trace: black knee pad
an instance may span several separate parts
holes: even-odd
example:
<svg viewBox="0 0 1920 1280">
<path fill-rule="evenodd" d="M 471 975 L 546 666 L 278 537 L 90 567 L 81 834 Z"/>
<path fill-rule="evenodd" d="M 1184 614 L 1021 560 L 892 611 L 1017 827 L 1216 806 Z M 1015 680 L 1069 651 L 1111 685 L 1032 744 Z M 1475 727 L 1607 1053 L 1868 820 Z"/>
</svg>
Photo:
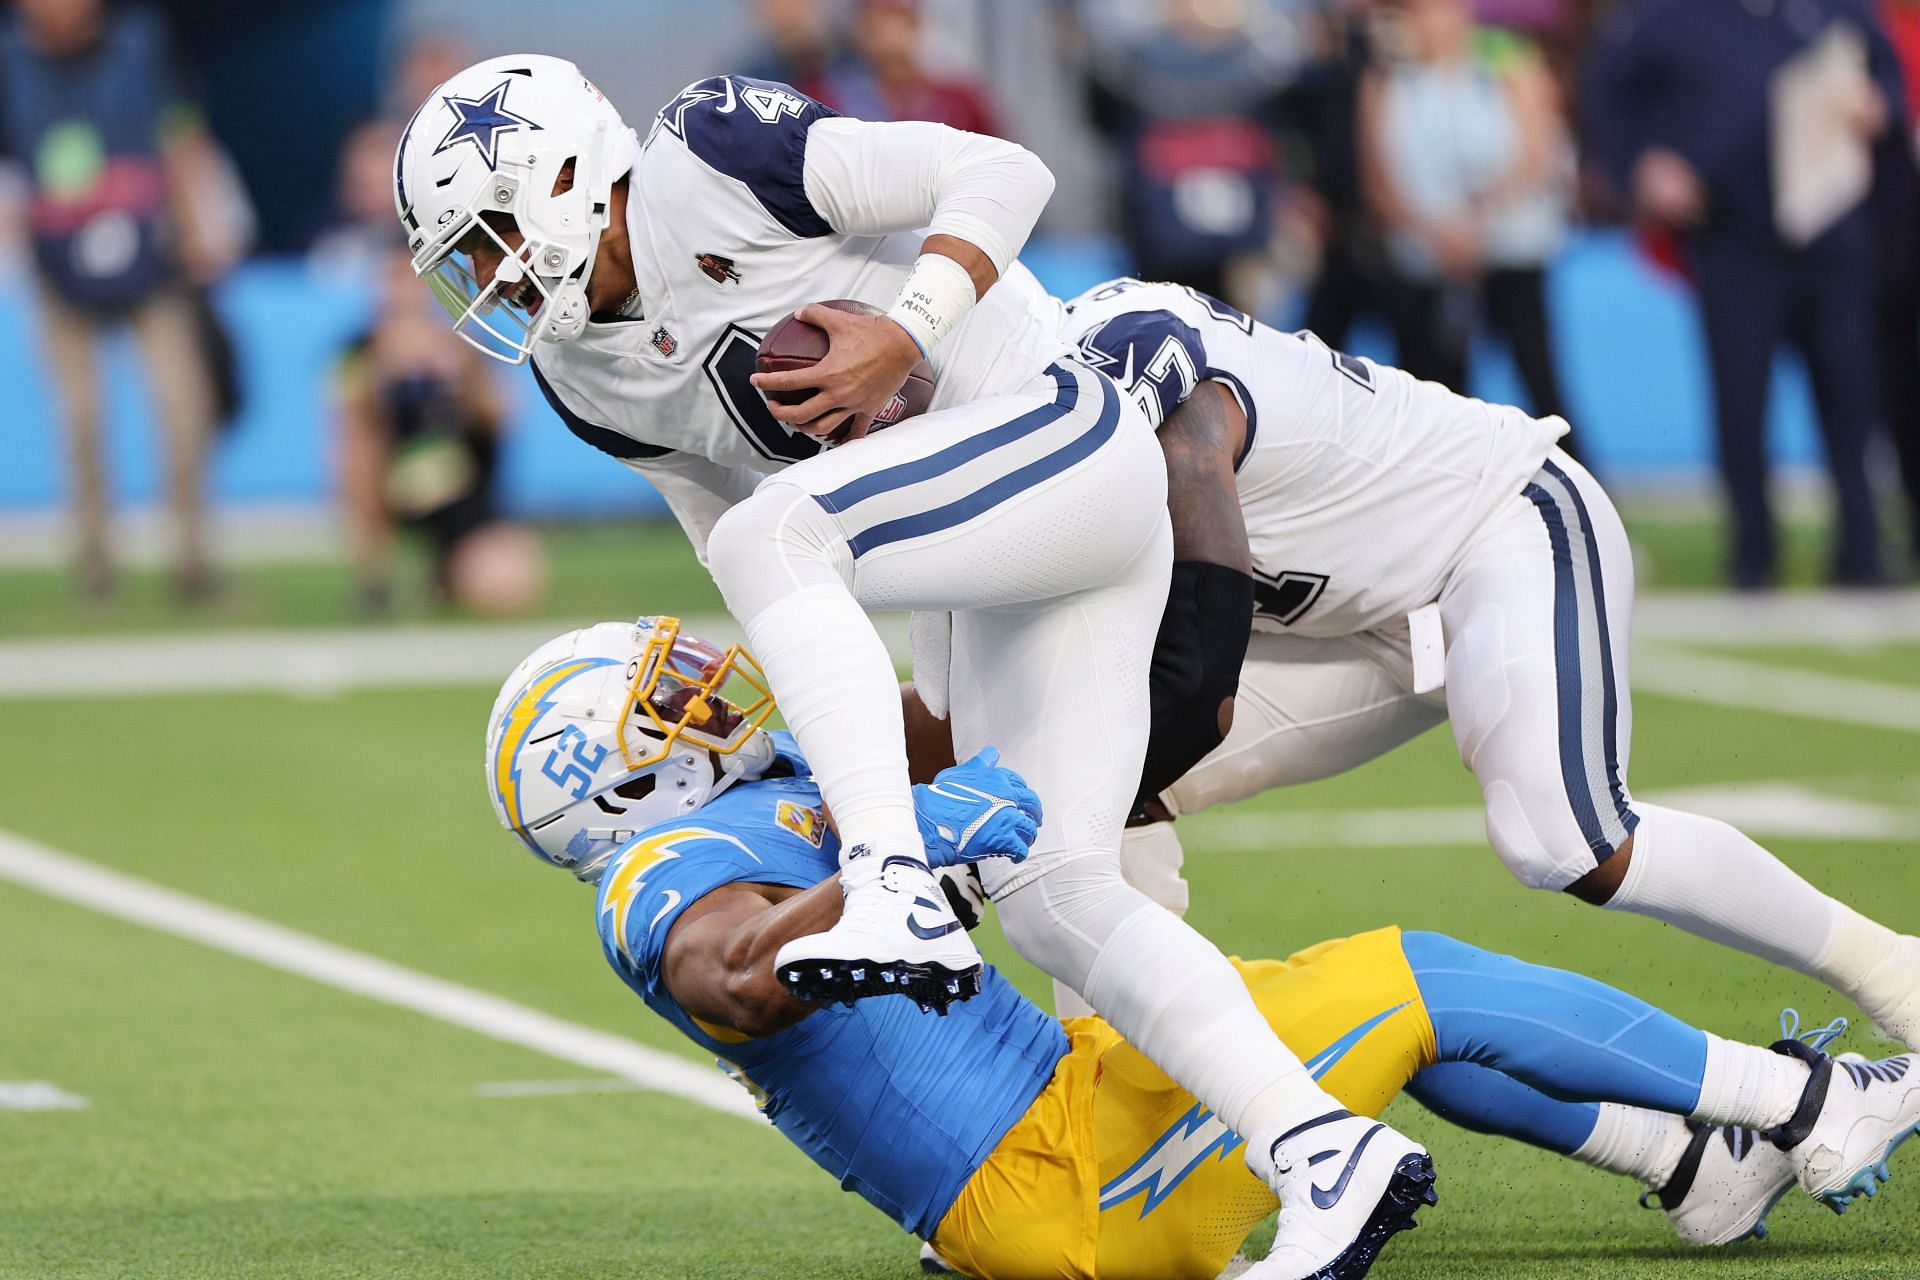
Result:
<svg viewBox="0 0 1920 1280">
<path fill-rule="evenodd" d="M 1254 605 L 1254 581 L 1249 575 L 1229 567 L 1201 561 L 1184 561 L 1173 564 L 1170 589 L 1150 668 L 1150 735 L 1135 811 L 1179 779 L 1223 740 L 1218 714 L 1221 703 L 1235 694 L 1248 644 Z"/>
</svg>

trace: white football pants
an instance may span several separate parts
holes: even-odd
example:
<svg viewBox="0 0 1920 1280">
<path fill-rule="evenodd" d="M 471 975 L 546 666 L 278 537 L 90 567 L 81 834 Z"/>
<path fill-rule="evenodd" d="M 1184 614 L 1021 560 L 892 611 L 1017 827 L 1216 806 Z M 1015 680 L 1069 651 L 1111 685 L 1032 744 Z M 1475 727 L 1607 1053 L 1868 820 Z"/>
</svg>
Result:
<svg viewBox="0 0 1920 1280">
<path fill-rule="evenodd" d="M 1243 671 L 1233 727 L 1225 743 L 1165 794 L 1176 815 L 1336 774 L 1370 761 L 1449 717 L 1460 757 L 1481 783 L 1491 844 L 1514 875 L 1531 886 L 1561 890 L 1596 867 L 1637 825 L 1625 781 L 1631 725 L 1626 653 L 1634 573 L 1625 533 L 1609 499 L 1584 469 L 1557 449 L 1531 483 L 1475 537 L 1438 598 L 1446 642 L 1444 691 L 1416 696 L 1405 623 L 1335 640 L 1255 633 Z"/>
<path fill-rule="evenodd" d="M 715 526 L 707 550 L 713 573 L 761 662 L 847 843 L 917 849 L 899 698 L 891 665 L 862 610 L 953 611 L 950 712 L 959 759 L 990 743 L 1038 792 L 1046 809 L 1039 840 L 1026 862 L 982 867 L 1008 937 L 1028 960 L 1086 995 L 1134 1045 L 1231 1123 L 1324 1099 L 1259 1014 L 1240 979 L 1216 948 L 1126 883 L 1117 858 L 1121 828 L 1137 784 L 1148 733 L 1147 672 L 1172 564 L 1163 460 L 1149 422 L 1105 377 L 1068 360 L 1053 364 L 1028 392 L 935 412 L 773 474 Z"/>
</svg>

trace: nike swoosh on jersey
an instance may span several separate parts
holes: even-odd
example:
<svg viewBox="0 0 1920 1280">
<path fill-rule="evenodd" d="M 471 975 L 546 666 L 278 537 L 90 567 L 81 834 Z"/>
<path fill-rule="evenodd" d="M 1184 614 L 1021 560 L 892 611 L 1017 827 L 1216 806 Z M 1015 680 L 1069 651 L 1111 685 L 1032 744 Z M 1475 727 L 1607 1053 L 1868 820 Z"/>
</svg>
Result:
<svg viewBox="0 0 1920 1280">
<path fill-rule="evenodd" d="M 1318 1208 L 1325 1210 L 1333 1208 L 1341 1199 L 1367 1145 L 1376 1134 L 1386 1127 L 1382 1124 L 1376 1124 L 1356 1144 L 1338 1178 L 1332 1187 L 1323 1189 L 1317 1183 L 1312 1186 L 1312 1200 Z"/>
</svg>

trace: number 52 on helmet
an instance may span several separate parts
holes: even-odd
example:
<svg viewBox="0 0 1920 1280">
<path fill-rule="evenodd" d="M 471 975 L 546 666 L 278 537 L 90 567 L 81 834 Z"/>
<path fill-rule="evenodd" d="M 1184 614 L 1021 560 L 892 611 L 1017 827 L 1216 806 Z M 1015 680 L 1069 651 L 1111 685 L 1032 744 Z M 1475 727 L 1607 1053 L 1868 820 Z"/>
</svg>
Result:
<svg viewBox="0 0 1920 1280">
<path fill-rule="evenodd" d="M 741 779 L 763 773 L 775 752 L 764 725 L 776 707 L 758 663 L 739 645 L 722 648 L 683 633 L 677 618 L 660 616 L 629 623 L 605 622 L 565 634 L 541 646 L 514 670 L 495 701 L 487 731 L 486 764 L 489 793 L 497 818 L 539 857 L 590 881 L 622 845 L 643 829 L 691 813 Z"/>
</svg>

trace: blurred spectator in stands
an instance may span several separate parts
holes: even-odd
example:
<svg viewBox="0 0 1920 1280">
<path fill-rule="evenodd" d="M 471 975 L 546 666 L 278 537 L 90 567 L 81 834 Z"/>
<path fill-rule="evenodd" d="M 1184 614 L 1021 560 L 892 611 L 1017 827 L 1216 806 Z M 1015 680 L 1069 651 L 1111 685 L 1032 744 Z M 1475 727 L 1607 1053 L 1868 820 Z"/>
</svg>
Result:
<svg viewBox="0 0 1920 1280">
<path fill-rule="evenodd" d="M 1876 146 L 1872 204 L 1878 308 L 1877 353 L 1881 392 L 1880 413 L 1897 451 L 1907 509 L 1910 569 L 1920 572 L 1920 0 L 1881 0 L 1876 10 L 1899 62 L 1906 96 L 1896 105 L 1891 124 Z"/>
<path fill-rule="evenodd" d="M 787 83 L 803 93 L 837 109 L 845 110 L 835 96 L 834 80 L 848 69 L 849 61 L 832 7 L 827 0 L 755 0 L 756 17 L 764 49 L 744 61 L 745 73 L 750 77 Z"/>
<path fill-rule="evenodd" d="M 1401 0 L 1394 9 L 1397 48 L 1363 78 L 1360 108 L 1362 185 L 1382 231 L 1395 284 L 1390 293 L 1400 364 L 1415 375 L 1466 391 L 1473 328 L 1481 317 L 1508 342 L 1536 415 L 1565 415 L 1544 288 L 1546 267 L 1564 243 L 1571 205 L 1572 153 L 1556 87 L 1533 45 L 1510 33 L 1477 26 L 1468 0 Z"/>
<path fill-rule="evenodd" d="M 467 42 L 448 31 L 427 28 L 410 35 L 394 60 L 392 73 L 388 76 L 382 111 L 387 118 L 403 124 L 437 87 L 474 62 L 475 58 Z"/>
<path fill-rule="evenodd" d="M 1715 400 L 1718 458 L 1733 517 L 1732 580 L 1744 590 L 1769 586 L 1776 572 L 1775 528 L 1769 499 L 1765 412 L 1773 354 L 1782 337 L 1792 340 L 1806 358 L 1837 499 L 1838 529 L 1831 576 L 1839 584 L 1871 585 L 1883 580 L 1872 496 L 1866 475 L 1864 445 L 1877 409 L 1872 324 L 1875 266 L 1869 218 L 1860 200 L 1807 243 L 1781 232 L 1775 199 L 1797 175 L 1775 172 L 1774 101 L 1783 71 L 1817 53 L 1835 32 L 1864 45 L 1863 67 L 1844 82 L 1849 102 L 1825 115 L 1834 131 L 1826 149 L 1857 147 L 1880 134 L 1902 99 L 1898 72 L 1885 36 L 1856 0 L 1730 3 L 1726 0 L 1643 0 L 1602 33 L 1591 59 L 1588 82 L 1588 136 L 1594 157 L 1645 221 L 1678 234 L 1698 294 Z"/>
<path fill-rule="evenodd" d="M 1233 278 L 1244 261 L 1263 257 L 1270 244 L 1281 176 L 1272 134 L 1281 119 L 1282 99 L 1306 55 L 1305 34 L 1292 17 L 1273 7 L 1244 0 L 1167 0 L 1158 16 L 1146 22 L 1125 22 L 1107 5 L 1083 4 L 1080 21 L 1085 47 L 1086 86 L 1092 123 L 1120 153 L 1122 230 L 1137 274 L 1184 283 L 1229 300 L 1246 300 Z"/>
<path fill-rule="evenodd" d="M 0 21 L 0 157 L 24 170 L 43 345 L 64 419 L 77 528 L 80 586 L 88 596 L 105 597 L 114 586 L 96 349 L 109 330 L 123 323 L 131 327 L 162 433 L 166 498 L 175 524 L 174 586 L 184 599 L 202 599 L 214 590 L 204 519 L 204 471 L 221 395 L 207 349 L 208 314 L 194 292 L 221 275 L 238 255 L 237 218 L 219 199 L 234 183 L 179 79 L 160 17 L 144 7 L 107 8 L 98 0 L 20 0 Z"/>
<path fill-rule="evenodd" d="M 485 359 L 448 329 L 446 317 L 414 276 L 405 252 L 394 252 L 385 259 L 384 287 L 374 327 L 351 345 L 338 370 L 340 480 L 351 553 L 363 606 L 371 614 L 391 608 L 395 535 L 405 529 L 421 537 L 430 556 L 432 597 L 487 616 L 525 613 L 545 594 L 547 574 L 543 553 L 530 530 L 501 518 L 496 495 L 502 412 Z"/>
<path fill-rule="evenodd" d="M 1303 325 L 1336 349 L 1346 346 L 1352 323 L 1364 311 L 1386 316 L 1379 239 L 1362 193 L 1359 169 L 1358 106 L 1362 76 L 1373 61 L 1369 0 L 1338 0 L 1317 28 L 1321 46 L 1286 97 L 1286 114 L 1305 143 L 1307 180 L 1302 191 L 1303 203 L 1310 201 L 1319 230 L 1319 260 L 1306 304 Z"/>
<path fill-rule="evenodd" d="M 929 120 L 974 133 L 999 135 L 1003 132 L 990 101 L 990 91 L 982 84 L 961 75 L 936 73 L 927 67 L 923 18 L 918 0 L 861 0 L 851 38 L 862 65 L 826 77 L 835 107 L 846 114 L 869 120 Z"/>
<path fill-rule="evenodd" d="M 393 213 L 393 159 L 404 124 L 433 91 L 472 62 L 468 44 L 450 33 L 429 28 L 409 36 L 394 58 L 380 114 L 354 127 L 342 142 L 330 200 L 314 209 L 311 223 L 301 228 L 297 240 L 307 246 L 308 266 L 329 282 L 355 284 L 374 292 L 382 288 L 389 255 L 405 241 Z"/>
<path fill-rule="evenodd" d="M 370 288 L 378 285 L 392 252 L 405 242 L 394 214 L 393 159 L 401 128 L 390 121 L 376 120 L 360 125 L 348 135 L 339 161 L 333 198 L 309 241 L 308 264 L 326 280 L 358 282 Z"/>
</svg>

